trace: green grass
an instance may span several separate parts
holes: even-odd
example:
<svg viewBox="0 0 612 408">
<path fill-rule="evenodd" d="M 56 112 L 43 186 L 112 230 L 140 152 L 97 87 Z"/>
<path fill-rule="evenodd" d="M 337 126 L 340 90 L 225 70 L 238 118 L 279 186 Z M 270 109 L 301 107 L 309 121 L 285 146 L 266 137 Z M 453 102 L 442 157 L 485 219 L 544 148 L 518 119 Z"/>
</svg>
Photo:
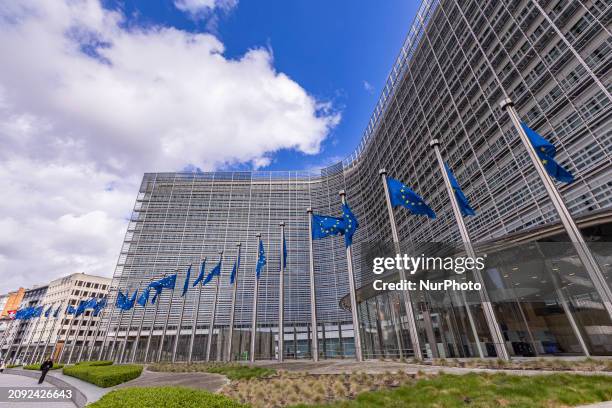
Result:
<svg viewBox="0 0 612 408">
<path fill-rule="evenodd" d="M 99 400 L 87 406 L 89 408 L 117 408 L 132 407 L 165 408 L 202 407 L 211 408 L 234 408 L 247 407 L 226 397 L 208 392 L 182 387 L 146 387 L 144 388 L 126 388 L 112 391 L 104 396 Z"/>
<path fill-rule="evenodd" d="M 6 368 L 8 369 L 21 367 L 21 364 L 10 364 L 5 366 L 7 367 Z"/>
<path fill-rule="evenodd" d="M 63 370 L 63 374 L 71 376 L 104 388 L 109 387 L 126 382 L 139 377 L 143 369 L 142 365 L 127 365 L 93 366 L 84 364 L 86 365 L 76 365 L 65 367 Z"/>
<path fill-rule="evenodd" d="M 264 378 L 276 374 L 276 370 L 268 368 L 256 367 L 234 363 L 197 363 L 189 364 L 179 363 L 175 364 L 165 363 L 151 365 L 148 369 L 152 371 L 169 372 L 204 372 L 221 374 L 226 376 L 232 380 L 244 380 L 256 378 Z"/>
<path fill-rule="evenodd" d="M 31 364 L 23 367 L 24 369 L 29 370 L 35 370 L 39 371 L 41 366 L 41 364 Z M 52 368 L 50 369 L 53 370 L 60 369 L 64 367 L 64 365 L 62 364 L 56 364 L 54 363 Z"/>
<path fill-rule="evenodd" d="M 111 360 L 95 360 L 93 361 L 84 361 L 78 362 L 74 365 L 83 366 L 106 366 L 113 365 L 113 361 Z"/>
<path fill-rule="evenodd" d="M 476 407 L 480 408 L 499 407 L 514 407 L 518 408 L 570 406 L 612 400 L 612 376 L 583 376 L 567 374 L 560 374 L 529 376 L 521 376 L 501 374 L 480 374 L 472 373 L 465 375 L 450 375 L 444 374 L 428 379 L 419 380 L 413 385 L 404 386 L 391 390 L 368 392 L 360 394 L 353 400 L 343 401 L 325 405 L 296 405 L 295 407 L 365 408 L 376 407 L 416 407 L 420 408 L 435 407 Z"/>
</svg>

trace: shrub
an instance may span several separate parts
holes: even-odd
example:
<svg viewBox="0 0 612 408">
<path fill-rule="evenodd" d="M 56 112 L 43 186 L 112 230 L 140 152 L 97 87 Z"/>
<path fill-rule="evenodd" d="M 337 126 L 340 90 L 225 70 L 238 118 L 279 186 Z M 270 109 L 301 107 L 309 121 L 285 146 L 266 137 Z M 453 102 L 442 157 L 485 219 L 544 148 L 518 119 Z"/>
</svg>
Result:
<svg viewBox="0 0 612 408">
<path fill-rule="evenodd" d="M 143 368 L 141 365 L 116 365 L 108 366 L 74 365 L 63 369 L 63 374 L 71 376 L 104 388 L 109 387 L 129 381 L 140 376 Z"/>
<path fill-rule="evenodd" d="M 113 361 L 111 360 L 99 360 L 97 361 L 82 361 L 75 364 L 75 365 L 84 366 L 106 366 L 113 365 Z"/>
<path fill-rule="evenodd" d="M 215 373 L 227 376 L 230 380 L 240 380 L 269 377 L 276 374 L 276 370 L 268 368 L 250 366 L 236 363 L 218 363 L 195 363 L 189 364 L 179 363 L 175 364 L 165 363 L 149 365 L 148 369 L 152 371 L 165 372 L 204 372 Z"/>
<path fill-rule="evenodd" d="M 10 365 L 6 365 L 7 370 L 8 369 L 12 368 L 16 368 L 21 367 L 21 364 L 8 364 Z"/>
<path fill-rule="evenodd" d="M 239 408 L 245 406 L 224 396 L 204 391 L 181 387 L 136 387 L 134 388 L 126 388 L 112 391 L 104 396 L 98 401 L 88 405 L 88 408 L 112 408 L 135 407 L 160 408 L 198 407 L 217 408 Z"/>
<path fill-rule="evenodd" d="M 23 367 L 24 369 L 29 370 L 35 370 L 39 371 L 41 366 L 41 364 L 31 364 Z M 62 364 L 56 364 L 54 363 L 53 368 L 52 366 L 51 370 L 54 370 L 62 368 L 65 366 Z"/>
</svg>

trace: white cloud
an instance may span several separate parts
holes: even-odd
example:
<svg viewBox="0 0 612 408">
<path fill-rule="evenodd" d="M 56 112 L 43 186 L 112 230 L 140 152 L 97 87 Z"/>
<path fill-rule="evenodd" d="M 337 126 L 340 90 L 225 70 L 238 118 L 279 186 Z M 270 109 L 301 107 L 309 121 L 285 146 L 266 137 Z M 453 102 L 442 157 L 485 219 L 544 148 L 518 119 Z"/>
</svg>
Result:
<svg viewBox="0 0 612 408">
<path fill-rule="evenodd" d="M 4 56 L 0 73 L 0 276 L 0 293 L 20 285 L 41 283 L 64 274 L 80 271 L 111 276 L 128 217 L 143 172 L 177 170 L 189 164 L 209 170 L 237 163 L 250 163 L 254 166 L 266 165 L 275 151 L 285 148 L 312 154 L 318 153 L 322 142 L 341 118 L 326 101 L 317 101 L 286 75 L 274 69 L 271 51 L 257 47 L 236 60 L 223 57 L 224 45 L 213 35 L 188 33 L 170 27 L 124 28 L 122 14 L 101 8 L 97 0 L 38 2 L 32 1 L 6 2 L 0 10 L 0 55 Z"/>
<path fill-rule="evenodd" d="M 195 16 L 205 15 L 216 9 L 227 11 L 237 6 L 239 0 L 175 0 L 174 3 L 175 7 L 182 11 Z"/>
<path fill-rule="evenodd" d="M 374 87 L 369 82 L 364 80 L 363 82 L 363 86 L 365 90 L 369 93 L 373 93 L 374 91 Z"/>
</svg>

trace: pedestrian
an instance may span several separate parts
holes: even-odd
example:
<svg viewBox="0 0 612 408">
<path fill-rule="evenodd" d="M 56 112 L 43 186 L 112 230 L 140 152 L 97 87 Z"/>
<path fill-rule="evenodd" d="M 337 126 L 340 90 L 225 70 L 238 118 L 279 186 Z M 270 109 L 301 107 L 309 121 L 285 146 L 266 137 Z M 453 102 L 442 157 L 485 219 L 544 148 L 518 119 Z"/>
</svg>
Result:
<svg viewBox="0 0 612 408">
<path fill-rule="evenodd" d="M 3 360 L 1 361 L 0 362 L 0 373 L 4 373 L 3 372 L 6 367 L 4 360 Z"/>
<path fill-rule="evenodd" d="M 38 384 L 42 384 L 48 372 L 53 366 L 53 362 L 51 358 L 48 359 L 42 363 L 40 369 L 42 373 L 40 379 L 39 378 Z"/>
</svg>

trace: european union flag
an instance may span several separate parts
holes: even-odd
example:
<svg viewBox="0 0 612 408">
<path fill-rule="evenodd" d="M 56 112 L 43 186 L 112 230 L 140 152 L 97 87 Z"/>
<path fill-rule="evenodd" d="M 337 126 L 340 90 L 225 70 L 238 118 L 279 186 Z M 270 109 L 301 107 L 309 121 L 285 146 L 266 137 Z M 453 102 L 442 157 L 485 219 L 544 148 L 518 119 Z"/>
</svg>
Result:
<svg viewBox="0 0 612 408">
<path fill-rule="evenodd" d="M 326 238 L 326 237 L 336 235 L 342 235 L 344 232 L 344 220 L 341 218 L 312 214 L 312 239 L 315 240 Z"/>
<path fill-rule="evenodd" d="M 283 267 L 287 268 L 286 267 L 287 263 L 287 247 L 286 240 L 284 235 L 283 233 L 282 251 L 283 258 L 282 256 Z"/>
<path fill-rule="evenodd" d="M 95 306 L 93 309 L 93 316 L 98 316 L 101 310 L 105 308 L 107 304 L 107 298 L 105 297 L 97 301 Z M 131 306 L 133 306 L 133 302 L 132 300 Z"/>
<path fill-rule="evenodd" d="M 524 123 L 522 121 L 521 125 L 526 133 L 539 158 L 544 166 L 548 174 L 555 179 L 561 182 L 568 183 L 572 183 L 574 179 L 573 175 L 554 160 L 557 152 L 555 146 L 536 132 L 530 128 Z"/>
<path fill-rule="evenodd" d="M 447 173 L 461 212 L 463 216 L 474 216 L 475 212 L 472 207 L 471 207 L 467 198 L 460 188 L 459 184 L 448 165 L 445 162 L 445 166 Z"/>
<path fill-rule="evenodd" d="M 230 284 L 234 284 L 237 272 L 240 266 L 240 255 L 241 257 L 240 250 L 240 246 L 238 250 L 238 255 L 233 267 L 232 270 L 230 277 Z"/>
<path fill-rule="evenodd" d="M 149 286 L 156 291 L 152 299 L 152 303 L 155 304 L 157 298 L 161 293 L 164 288 L 170 289 L 174 290 L 176 282 L 177 275 L 176 273 L 165 277 L 157 281 L 150 283 Z"/>
<path fill-rule="evenodd" d="M 200 271 L 198 276 L 194 282 L 192 286 L 194 287 L 204 279 L 205 275 L 205 269 L 206 259 L 204 259 L 201 264 Z"/>
<path fill-rule="evenodd" d="M 256 278 L 259 279 L 261 272 L 261 271 L 266 264 L 267 263 L 265 253 L 263 242 L 261 239 L 259 242 L 259 249 L 257 262 L 256 267 Z"/>
<path fill-rule="evenodd" d="M 219 260 L 218 264 L 212 269 L 206 277 L 202 285 L 206 285 L 208 283 L 216 276 L 220 276 L 221 272 L 221 260 Z"/>
<path fill-rule="evenodd" d="M 347 203 L 343 203 L 342 207 L 344 223 L 344 229 L 345 243 L 346 247 L 352 245 L 352 239 L 354 234 L 359 226 L 357 218 L 355 217 Z"/>
<path fill-rule="evenodd" d="M 57 318 L 59 314 L 61 307 L 62 306 L 58 306 L 58 307 L 54 313 L 53 316 L 55 318 Z"/>
<path fill-rule="evenodd" d="M 187 271 L 186 277 L 184 282 L 183 289 L 181 296 L 182 297 L 184 297 L 188 290 L 189 286 L 190 277 L 191 273 L 192 265 L 190 264 Z"/>
<path fill-rule="evenodd" d="M 408 209 L 412 214 L 419 215 L 424 215 L 435 220 L 435 213 L 424 201 L 421 197 L 407 186 L 395 179 L 387 178 L 387 183 L 392 207 L 402 206 Z"/>
<path fill-rule="evenodd" d="M 126 302 L 126 295 L 123 294 L 121 290 L 118 290 L 118 292 L 115 305 L 118 308 L 122 309 Z"/>
<path fill-rule="evenodd" d="M 50 307 L 45 311 L 44 316 L 46 318 L 48 318 L 51 312 L 52 308 L 52 306 L 48 306 Z"/>
<path fill-rule="evenodd" d="M 150 294 L 151 287 L 146 287 L 138 298 L 137 302 L 140 306 L 145 307 L 148 301 Z"/>
<path fill-rule="evenodd" d="M 66 309 L 66 314 L 69 315 L 74 315 L 76 313 L 76 309 L 71 305 L 68 305 Z"/>
</svg>

